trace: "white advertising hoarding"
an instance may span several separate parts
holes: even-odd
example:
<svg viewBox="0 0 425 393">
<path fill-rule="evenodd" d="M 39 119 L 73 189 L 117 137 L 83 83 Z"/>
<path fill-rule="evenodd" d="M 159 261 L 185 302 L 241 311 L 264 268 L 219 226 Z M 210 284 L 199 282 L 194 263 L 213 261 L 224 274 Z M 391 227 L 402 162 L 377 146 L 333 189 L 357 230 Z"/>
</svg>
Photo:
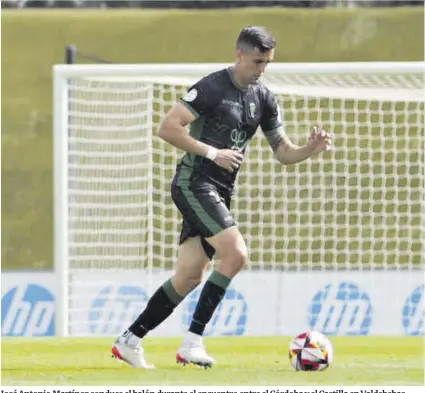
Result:
<svg viewBox="0 0 425 393">
<path fill-rule="evenodd" d="M 232 282 L 206 330 L 206 335 L 293 335 L 309 329 L 315 329 L 330 335 L 419 335 L 424 333 L 424 281 L 423 272 L 372 272 L 368 271 L 348 272 L 292 272 L 270 271 L 243 271 Z M 145 272 L 134 272 L 75 274 L 71 290 L 79 295 L 72 300 L 70 309 L 74 310 L 70 317 L 72 335 L 116 335 L 129 326 L 145 306 L 150 296 L 171 274 L 167 272 L 161 272 L 148 276 Z M 202 287 L 199 287 L 180 304 L 169 319 L 150 334 L 159 336 L 174 336 L 183 334 L 187 329 Z"/>
<path fill-rule="evenodd" d="M 281 302 L 281 312 L 283 316 L 291 314 L 291 318 L 284 318 L 281 334 L 293 334 L 308 329 L 315 329 L 329 335 L 410 335 L 423 334 L 424 306 L 424 277 L 422 272 L 374 272 L 364 271 L 352 272 L 333 272 L 304 274 L 300 273 L 290 274 L 281 274 L 280 284 L 282 293 Z M 287 301 L 294 294 L 291 301 Z"/>
<path fill-rule="evenodd" d="M 73 274 L 74 280 L 70 290 L 74 293 L 78 293 L 78 297 L 72 297 L 70 309 L 75 311 L 70 314 L 71 335 L 81 335 L 93 334 L 98 335 L 114 335 L 126 328 L 140 313 L 155 290 L 170 277 L 170 272 L 160 272 L 149 276 L 145 273 L 132 271 L 117 274 L 99 273 L 87 273 Z M 279 310 L 278 297 L 276 291 L 278 287 L 278 274 L 271 275 L 258 272 L 256 273 L 242 273 L 231 285 L 227 291 L 224 299 L 216 311 L 211 322 L 207 327 L 206 334 L 213 335 L 274 335 L 279 334 L 277 327 L 278 317 L 276 312 L 264 312 L 268 310 Z M 165 322 L 150 334 L 164 336 L 174 336 L 183 334 L 187 329 L 202 287 L 202 285 L 191 293 Z"/>
<path fill-rule="evenodd" d="M 30 271 L 32 272 L 6 273 L 2 273 L 1 278 L 1 287 L 2 299 L 1 303 L 2 329 L 2 336 L 55 336 L 56 299 L 57 287 L 54 273 L 41 273 Z"/>
<path fill-rule="evenodd" d="M 422 271 L 372 272 L 368 271 L 342 272 L 292 272 L 270 271 L 243 271 L 232 282 L 206 330 L 206 335 L 294 335 L 310 329 L 315 329 L 331 335 L 424 335 L 424 277 Z M 70 278 L 69 311 L 70 335 L 87 336 L 115 336 L 128 327 L 144 308 L 149 298 L 160 285 L 170 277 L 170 272 L 149 273 L 142 271 L 114 272 L 102 271 L 92 272 L 82 271 L 73 273 Z M 2 273 L 2 336 L 34 336 L 55 335 L 55 317 L 60 317 L 60 310 L 56 310 L 57 289 L 55 273 Z M 187 329 L 202 287 L 200 286 L 179 305 L 169 319 L 150 334 L 154 336 L 178 336 L 183 334 Z"/>
</svg>

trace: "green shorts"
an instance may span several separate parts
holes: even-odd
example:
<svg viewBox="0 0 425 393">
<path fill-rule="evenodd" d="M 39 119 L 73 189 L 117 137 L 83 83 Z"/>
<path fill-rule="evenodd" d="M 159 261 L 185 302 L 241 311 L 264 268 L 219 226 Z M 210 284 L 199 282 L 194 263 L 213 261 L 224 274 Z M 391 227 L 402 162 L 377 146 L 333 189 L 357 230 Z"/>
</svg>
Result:
<svg viewBox="0 0 425 393">
<path fill-rule="evenodd" d="M 183 216 L 182 228 L 180 238 L 180 245 L 189 237 L 200 236 L 203 247 L 209 259 L 213 257 L 215 250 L 205 239 L 214 236 L 223 230 L 237 224 L 230 212 L 231 198 L 231 193 L 223 190 L 219 190 L 216 186 L 200 175 L 192 175 L 188 181 L 181 182 L 181 171 L 186 169 L 179 166 L 172 183 L 171 193 L 173 201 Z"/>
</svg>

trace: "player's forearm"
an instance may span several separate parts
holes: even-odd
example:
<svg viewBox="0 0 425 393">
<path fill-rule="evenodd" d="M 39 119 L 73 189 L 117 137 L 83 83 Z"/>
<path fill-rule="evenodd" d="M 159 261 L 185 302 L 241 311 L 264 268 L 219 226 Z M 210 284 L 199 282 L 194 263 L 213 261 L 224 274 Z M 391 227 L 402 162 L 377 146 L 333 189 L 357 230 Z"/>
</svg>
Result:
<svg viewBox="0 0 425 393">
<path fill-rule="evenodd" d="M 209 146 L 206 144 L 197 140 L 190 135 L 184 127 L 177 124 L 171 124 L 167 122 L 163 122 L 160 127 L 158 132 L 158 136 L 175 147 L 184 151 L 190 153 L 201 156 L 206 156 L 208 152 Z"/>
<path fill-rule="evenodd" d="M 286 165 L 295 164 L 304 161 L 312 156 L 312 151 L 311 147 L 307 145 L 302 147 L 297 146 L 287 141 L 281 143 L 275 153 L 276 157 L 282 164 Z"/>
</svg>

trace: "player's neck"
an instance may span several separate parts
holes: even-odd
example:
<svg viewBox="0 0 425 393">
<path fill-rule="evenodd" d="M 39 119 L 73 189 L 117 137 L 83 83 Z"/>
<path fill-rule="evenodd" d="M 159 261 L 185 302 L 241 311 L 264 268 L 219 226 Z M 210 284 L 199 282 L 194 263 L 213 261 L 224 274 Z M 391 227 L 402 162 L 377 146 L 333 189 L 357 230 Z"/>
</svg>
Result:
<svg viewBox="0 0 425 393">
<path fill-rule="evenodd" d="M 237 69 L 237 67 L 233 66 L 231 68 L 230 66 L 229 72 L 232 80 L 236 87 L 237 87 L 240 89 L 245 90 L 248 88 L 248 84 L 242 82 L 242 78 L 240 78 L 239 73 Z"/>
</svg>

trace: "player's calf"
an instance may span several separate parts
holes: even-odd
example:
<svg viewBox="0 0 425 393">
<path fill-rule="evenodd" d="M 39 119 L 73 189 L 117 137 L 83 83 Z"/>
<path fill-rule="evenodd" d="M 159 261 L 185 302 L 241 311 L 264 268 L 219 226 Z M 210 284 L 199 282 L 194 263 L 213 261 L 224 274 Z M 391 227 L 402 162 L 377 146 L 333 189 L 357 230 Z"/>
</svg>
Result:
<svg viewBox="0 0 425 393">
<path fill-rule="evenodd" d="M 216 308 L 225 295 L 226 289 L 230 283 L 231 279 L 225 276 L 218 271 L 214 271 L 205 284 L 201 292 L 188 333 L 177 353 L 176 358 L 177 362 L 183 364 L 191 363 L 205 367 L 211 367 L 215 364 L 215 360 L 207 353 L 204 345 L 202 336 L 206 325 L 210 320 Z"/>
</svg>

